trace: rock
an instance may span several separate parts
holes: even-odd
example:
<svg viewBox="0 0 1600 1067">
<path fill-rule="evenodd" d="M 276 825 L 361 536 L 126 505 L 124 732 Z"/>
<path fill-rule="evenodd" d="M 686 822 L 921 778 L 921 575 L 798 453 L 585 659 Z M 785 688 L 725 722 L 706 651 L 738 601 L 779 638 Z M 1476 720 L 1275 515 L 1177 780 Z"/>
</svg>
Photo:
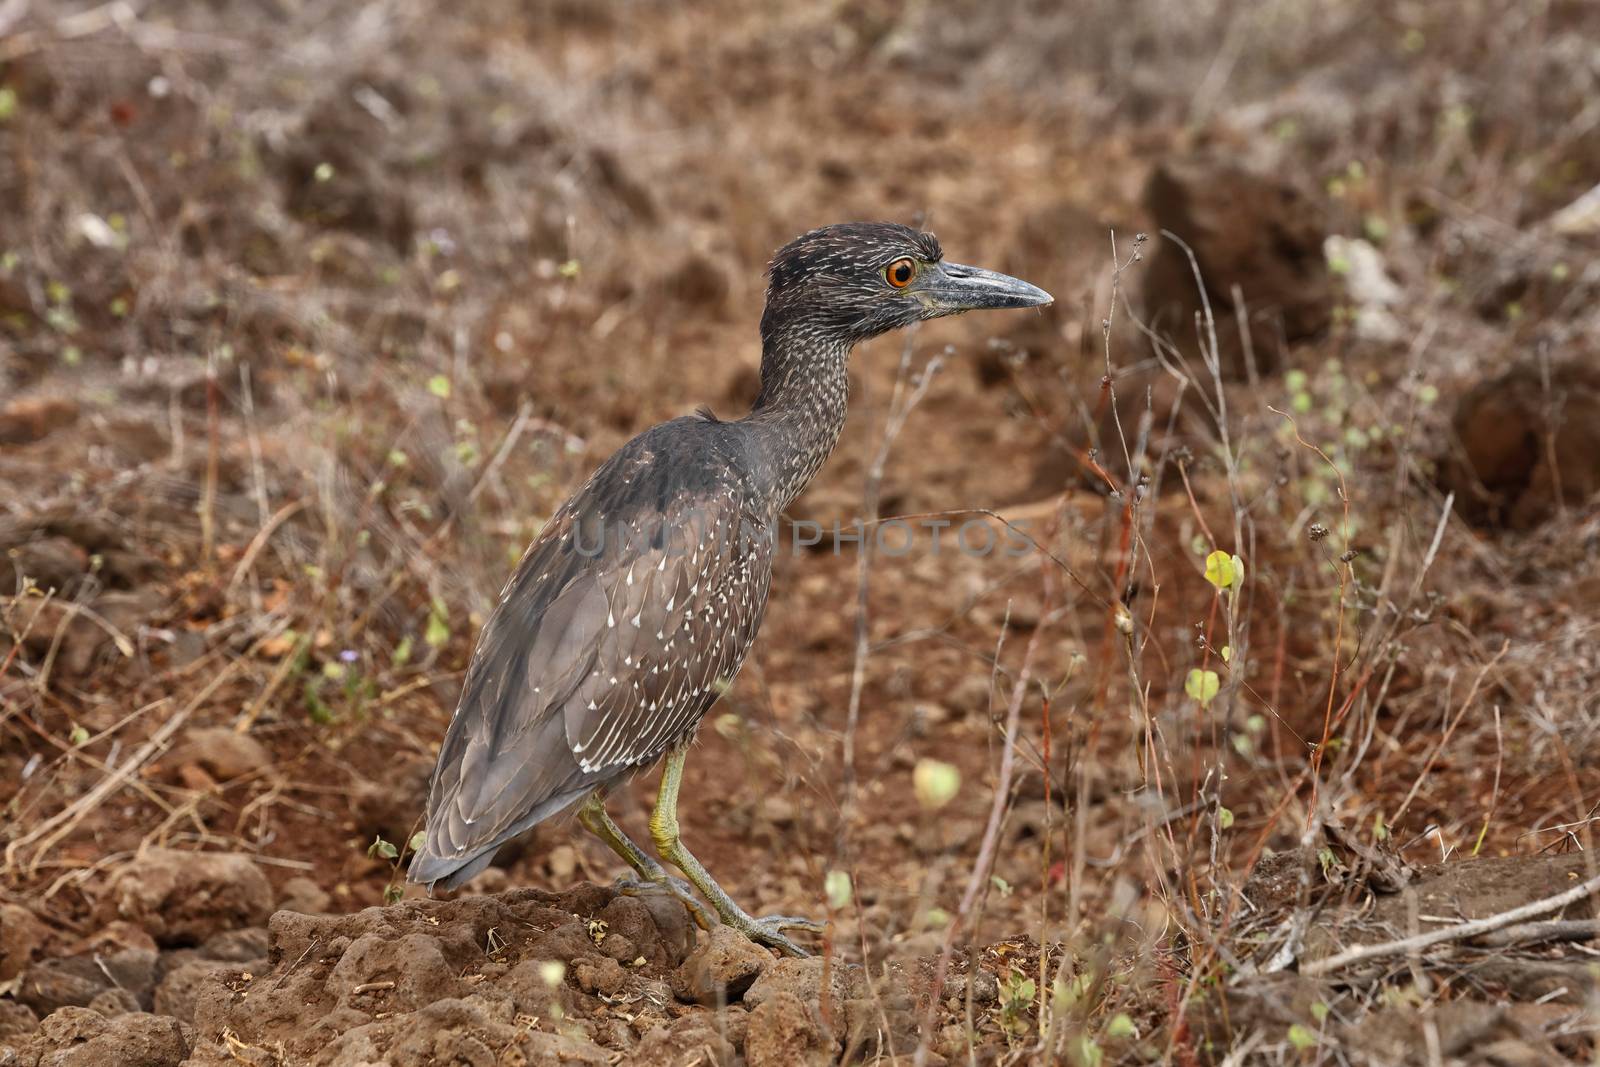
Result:
<svg viewBox="0 0 1600 1067">
<path fill-rule="evenodd" d="M 565 884 L 571 880 L 577 869 L 577 853 L 575 848 L 569 844 L 562 844 L 549 851 L 547 859 L 547 867 L 551 877 L 556 884 Z"/>
<path fill-rule="evenodd" d="M 137 998 L 141 1010 L 148 1010 L 159 977 L 160 957 L 154 950 L 142 948 L 129 948 L 94 958 L 93 963 L 100 972 L 106 976 L 114 987 L 130 992 Z"/>
<path fill-rule="evenodd" d="M 115 920 L 107 924 L 80 944 L 71 954 L 94 954 L 107 955 L 131 948 L 141 949 L 153 953 L 158 949 L 156 942 L 143 928 L 123 920 Z"/>
<path fill-rule="evenodd" d="M 665 969 L 681 964 L 694 945 L 692 929 L 682 905 L 669 897 L 670 906 L 663 911 L 648 899 L 626 895 L 617 895 L 600 911 L 598 918 L 606 922 L 605 937 L 600 944 L 601 951 L 606 952 L 606 942 L 617 936 L 624 937 L 633 946 L 631 955 L 623 951 L 617 955 L 625 962 L 641 957 L 654 966 Z M 664 914 L 676 920 L 675 928 L 664 931 L 662 922 L 658 916 Z"/>
<path fill-rule="evenodd" d="M 7 982 L 23 972 L 45 945 L 49 930 L 26 908 L 12 903 L 0 903 L 0 983 Z"/>
<path fill-rule="evenodd" d="M 80 410 L 77 402 L 67 398 L 32 398 L 14 401 L 0 408 L 0 445 L 18 445 L 36 442 L 56 431 L 72 424 L 79 418 Z"/>
<path fill-rule="evenodd" d="M 303 876 L 297 876 L 286 881 L 283 886 L 283 894 L 279 904 L 280 909 L 310 915 L 327 914 L 331 905 L 331 896 L 311 879 Z"/>
<path fill-rule="evenodd" d="M 642 957 L 634 941 L 625 935 L 608 933 L 600 943 L 600 951 L 606 956 L 620 963 L 629 962 Z"/>
<path fill-rule="evenodd" d="M 656 1003 L 667 995 L 665 977 L 672 965 L 625 966 L 605 952 L 614 943 L 618 950 L 645 944 L 658 959 L 671 960 L 662 929 L 688 922 L 677 901 L 658 925 L 656 906 L 603 886 L 584 885 L 559 895 L 527 889 L 447 900 L 412 900 L 347 915 L 315 916 L 279 910 L 267 922 L 267 960 L 245 964 L 250 977 L 199 956 L 218 947 L 216 941 L 168 957 L 181 960 L 160 989 L 161 1006 L 181 1017 L 187 1010 L 204 1042 L 193 1067 L 232 1063 L 216 1035 L 228 1031 L 249 1047 L 282 1049 L 281 1060 L 353 1067 L 378 1063 L 422 1067 L 436 1063 L 602 1063 L 615 1056 L 594 1043 L 595 1028 L 606 1015 L 600 998 L 649 989 Z M 240 931 L 236 955 L 249 951 L 252 936 Z M 611 1033 L 606 1042 L 622 1050 L 634 1041 L 630 1030 L 620 1045 Z M 527 1026 L 527 1016 L 541 1021 L 541 1027 Z M 549 1032 L 559 1020 L 560 1036 Z"/>
<path fill-rule="evenodd" d="M 541 1032 L 517 1025 L 515 1012 L 510 1003 L 475 994 L 464 998 L 439 1000 L 422 1009 L 400 1031 L 387 1056 L 374 1056 L 365 1049 L 385 1045 L 396 1028 L 392 1021 L 378 1020 L 345 1034 L 333 1047 L 338 1051 L 323 1062 L 351 1067 L 375 1061 L 402 1065 L 463 1064 L 491 1066 L 503 1063 L 591 1065 L 609 1067 L 612 1057 L 587 1039 L 570 1033 L 560 1035 Z M 513 1047 L 522 1055 L 520 1060 L 506 1055 Z"/>
<path fill-rule="evenodd" d="M 38 1025 L 39 1017 L 34 1010 L 25 1005 L 10 999 L 0 999 L 0 1040 L 26 1035 L 32 1032 Z"/>
<path fill-rule="evenodd" d="M 246 855 L 230 853 L 195 853 L 156 848 L 144 851 L 114 876 L 105 905 L 115 916 L 143 926 L 161 945 L 174 946 L 197 943 L 224 931 L 263 924 L 271 912 L 272 889 L 257 865 Z"/>
<path fill-rule="evenodd" d="M 828 991 L 831 1004 L 839 1004 L 860 995 L 861 971 L 859 966 L 845 964 L 837 960 L 827 961 L 820 957 L 776 959 L 750 987 L 742 999 L 746 1007 L 753 1009 L 779 993 L 792 993 L 806 1004 L 820 1004 L 823 998 L 824 970 L 829 972 Z"/>
<path fill-rule="evenodd" d="M 499 988 L 510 994 L 519 1012 L 536 1016 L 549 1016 L 552 1012 L 552 1006 L 560 1006 L 565 1013 L 567 1006 L 563 993 L 566 989 L 564 980 L 550 981 L 555 972 L 547 970 L 547 965 L 555 961 L 530 959 L 519 963 L 509 971 L 499 983 Z"/>
<path fill-rule="evenodd" d="M 197 960 L 182 964 L 166 974 L 155 990 L 153 1001 L 154 1011 L 159 1014 L 174 1017 L 187 1024 L 194 1024 L 196 1002 L 205 984 L 217 981 L 220 975 L 237 973 L 238 969 L 234 964 L 221 961 Z"/>
<path fill-rule="evenodd" d="M 226 781 L 259 772 L 271 765 L 272 757 L 266 748 L 256 739 L 226 727 L 190 729 L 184 743 L 161 761 L 163 766 L 177 768 L 196 764 L 218 781 Z"/>
<path fill-rule="evenodd" d="M 88 1005 L 89 1009 L 97 1012 L 107 1018 L 141 1012 L 143 1007 L 138 997 L 126 989 L 111 987 L 103 990 L 92 999 Z"/>
<path fill-rule="evenodd" d="M 268 955 L 269 939 L 267 930 L 261 926 L 227 931 L 212 936 L 199 947 L 198 953 L 203 959 L 240 963 L 244 963 L 263 959 Z"/>
<path fill-rule="evenodd" d="M 858 998 L 844 1002 L 840 1015 L 845 1021 L 845 1062 L 870 1062 L 916 1048 L 920 1023 L 913 998 L 902 994 Z"/>
<path fill-rule="evenodd" d="M 1167 160 L 1154 169 L 1143 196 L 1156 230 L 1170 230 L 1193 250 L 1195 265 L 1177 241 L 1154 238 L 1144 285 L 1145 310 L 1157 331 L 1173 336 L 1183 354 L 1198 363 L 1199 341 L 1194 320 L 1202 305 L 1194 271 L 1198 270 L 1213 315 L 1224 376 L 1238 380 L 1248 375 L 1236 317 L 1235 290 L 1242 296 L 1256 368 L 1268 374 L 1282 363 L 1283 345 L 1316 336 L 1331 322 L 1334 292 L 1324 253 L 1325 225 L 1318 202 L 1278 175 L 1259 173 L 1219 155 Z"/>
<path fill-rule="evenodd" d="M 758 805 L 758 811 L 761 819 L 779 828 L 788 828 L 795 824 L 798 811 L 793 800 L 780 794 L 772 794 L 763 798 Z"/>
<path fill-rule="evenodd" d="M 621 964 L 617 960 L 607 957 L 596 959 L 581 959 L 574 964 L 574 971 L 580 987 L 587 993 L 597 993 L 603 996 L 615 996 L 623 987 L 626 981 L 627 975 Z"/>
<path fill-rule="evenodd" d="M 438 940 L 420 932 L 389 940 L 378 934 L 365 935 L 352 942 L 326 979 L 325 989 L 344 1006 L 367 1010 L 380 1005 L 384 1011 L 416 1011 L 441 995 L 450 996 L 458 987 L 455 970 L 447 961 Z"/>
<path fill-rule="evenodd" d="M 189 1056 L 193 1043 L 192 1032 L 175 1019 L 138 1012 L 124 1014 L 108 1019 L 89 1009 L 67 1007 L 47 1017 L 33 1036 L 23 1044 L 21 1062 L 51 1067 L 103 1067 L 114 1064 L 118 1067 L 178 1067 Z"/>
<path fill-rule="evenodd" d="M 674 994 L 680 999 L 708 1006 L 717 1006 L 739 1001 L 755 982 L 776 961 L 771 953 L 730 927 L 719 925 L 712 930 L 704 942 L 673 974 L 672 983 Z"/>
<path fill-rule="evenodd" d="M 1383 255 L 1370 241 L 1330 234 L 1323 245 L 1330 267 L 1336 265 L 1343 280 L 1344 289 L 1354 313 L 1354 326 L 1357 336 L 1369 341 L 1394 342 L 1401 339 L 1405 330 L 1393 310 L 1404 302 L 1404 290 L 1390 278 Z"/>
<path fill-rule="evenodd" d="M 90 1041 L 106 1032 L 108 1025 L 104 1017 L 85 1008 L 66 1007 L 48 1015 L 41 1024 L 39 1037 L 56 1044 L 66 1044 L 78 1041 Z"/>
<path fill-rule="evenodd" d="M 792 992 L 781 990 L 775 992 L 751 1012 L 745 1036 L 744 1049 L 748 1067 L 793 1067 L 804 1064 L 822 1067 L 833 1063 L 836 1043 L 804 1001 Z"/>
<path fill-rule="evenodd" d="M 1560 506 L 1579 507 L 1600 490 L 1600 368 L 1577 357 L 1549 368 L 1548 384 L 1537 359 L 1526 359 L 1497 377 L 1474 386 L 1458 401 L 1452 422 L 1457 448 L 1439 462 L 1441 485 L 1457 494 L 1456 510 L 1474 523 L 1526 531 L 1549 518 Z"/>
<path fill-rule="evenodd" d="M 636 1067 L 689 1067 L 696 1064 L 730 1064 L 738 1062 L 738 1050 L 743 1046 L 747 1029 L 747 1014 L 736 1007 L 713 1014 L 696 1013 L 680 1017 L 669 1026 L 658 1026 L 648 1032 L 629 1057 L 628 1062 Z"/>
<path fill-rule="evenodd" d="M 111 985 L 89 957 L 72 957 L 46 960 L 29 968 L 22 976 L 13 994 L 17 1001 L 30 1007 L 43 1017 L 65 1007 L 88 1007 L 95 997 Z"/>
</svg>

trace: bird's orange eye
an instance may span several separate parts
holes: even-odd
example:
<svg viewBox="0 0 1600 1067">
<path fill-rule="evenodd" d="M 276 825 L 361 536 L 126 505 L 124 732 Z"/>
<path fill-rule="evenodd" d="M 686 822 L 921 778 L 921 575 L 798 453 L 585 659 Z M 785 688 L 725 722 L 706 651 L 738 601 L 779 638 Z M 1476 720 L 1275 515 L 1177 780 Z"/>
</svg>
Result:
<svg viewBox="0 0 1600 1067">
<path fill-rule="evenodd" d="M 903 257 L 894 261 L 885 268 L 884 275 L 889 284 L 898 289 L 906 287 L 912 280 L 916 272 L 916 265 L 911 257 Z"/>
</svg>

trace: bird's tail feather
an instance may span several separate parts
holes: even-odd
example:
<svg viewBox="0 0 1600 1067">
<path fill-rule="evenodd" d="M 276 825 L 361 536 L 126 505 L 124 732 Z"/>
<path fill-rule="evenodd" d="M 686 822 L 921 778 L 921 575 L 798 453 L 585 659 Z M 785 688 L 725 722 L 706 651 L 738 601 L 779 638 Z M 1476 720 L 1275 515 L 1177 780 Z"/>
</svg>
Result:
<svg viewBox="0 0 1600 1067">
<path fill-rule="evenodd" d="M 488 843 L 478 848 L 449 855 L 442 854 L 434 850 L 435 843 L 430 836 L 414 855 L 407 873 L 407 880 L 434 888 L 455 889 L 488 867 L 499 848 L 515 837 L 593 792 L 595 786 L 590 784 L 556 795 L 541 803 L 526 816 Z"/>
</svg>

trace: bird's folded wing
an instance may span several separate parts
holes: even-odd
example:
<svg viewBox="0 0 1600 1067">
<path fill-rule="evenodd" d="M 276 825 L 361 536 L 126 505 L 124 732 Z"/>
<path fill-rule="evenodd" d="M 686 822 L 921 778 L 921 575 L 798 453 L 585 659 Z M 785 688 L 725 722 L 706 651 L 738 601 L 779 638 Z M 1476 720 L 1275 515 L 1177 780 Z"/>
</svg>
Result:
<svg viewBox="0 0 1600 1067">
<path fill-rule="evenodd" d="M 650 762 L 693 726 L 740 666 L 764 607 L 770 546 L 730 494 L 686 499 L 614 522 L 559 514 L 525 557 L 480 638 L 431 788 L 429 837 L 441 846 L 461 853 L 507 834 L 542 804 L 608 778 L 621 769 Z"/>
</svg>

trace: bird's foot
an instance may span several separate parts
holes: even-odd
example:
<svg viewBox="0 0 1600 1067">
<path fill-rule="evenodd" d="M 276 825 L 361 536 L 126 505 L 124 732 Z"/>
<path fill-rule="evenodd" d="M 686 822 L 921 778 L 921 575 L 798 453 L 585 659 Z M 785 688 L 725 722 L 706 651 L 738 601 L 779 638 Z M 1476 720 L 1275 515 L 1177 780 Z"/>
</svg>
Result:
<svg viewBox="0 0 1600 1067">
<path fill-rule="evenodd" d="M 689 884 L 682 879 L 663 874 L 661 880 L 620 877 L 613 884 L 614 889 L 625 895 L 635 896 L 654 890 L 665 891 L 683 904 L 697 926 L 703 930 L 711 930 L 721 921 L 714 911 L 698 898 Z"/>
<path fill-rule="evenodd" d="M 801 958 L 809 957 L 812 953 L 796 943 L 786 935 L 785 931 L 796 930 L 820 933 L 825 929 L 824 924 L 805 917 L 775 915 L 758 918 L 741 913 L 723 918 L 726 924 L 738 930 L 751 941 L 779 951 L 792 957 Z"/>
</svg>

